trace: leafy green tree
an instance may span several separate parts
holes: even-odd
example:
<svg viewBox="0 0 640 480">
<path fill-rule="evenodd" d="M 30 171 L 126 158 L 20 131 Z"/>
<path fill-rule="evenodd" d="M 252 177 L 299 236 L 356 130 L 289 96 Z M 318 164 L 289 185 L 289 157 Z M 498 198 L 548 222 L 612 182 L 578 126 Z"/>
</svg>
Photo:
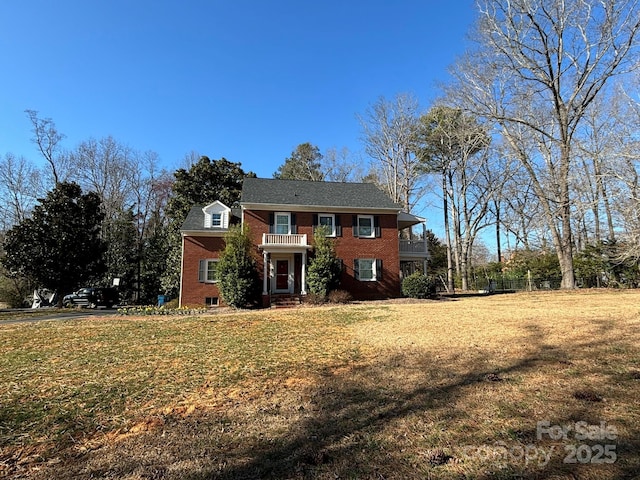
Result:
<svg viewBox="0 0 640 480">
<path fill-rule="evenodd" d="M 24 220 L 7 232 L 4 243 L 5 257 L 1 260 L 10 276 L 21 276 L 29 279 L 39 286 L 55 291 L 58 297 L 73 290 L 82 284 L 97 279 L 104 271 L 103 257 L 104 244 L 100 237 L 101 224 L 103 220 L 100 198 L 93 192 L 83 194 L 79 184 L 63 182 L 56 185 L 39 204 L 35 206 L 31 217 Z"/>
<path fill-rule="evenodd" d="M 513 254 L 507 265 L 507 271 L 526 279 L 530 271 L 531 276 L 535 278 L 550 278 L 555 277 L 560 278 L 561 274 L 560 265 L 557 257 L 553 251 L 541 250 L 519 250 Z"/>
<path fill-rule="evenodd" d="M 253 244 L 247 228 L 239 226 L 232 226 L 225 237 L 225 248 L 220 257 L 218 264 L 219 287 L 222 298 L 228 305 L 237 308 L 242 308 L 254 305 L 258 299 L 259 291 L 259 277 L 256 262 L 253 253 Z"/>
<path fill-rule="evenodd" d="M 327 236 L 327 227 L 321 226 L 316 229 L 314 233 L 314 256 L 311 258 L 307 274 L 307 283 L 309 292 L 323 298 L 327 296 L 330 291 L 334 290 L 339 286 L 341 271 L 341 261 L 336 257 L 335 250 L 334 240 Z"/>
<path fill-rule="evenodd" d="M 217 200 L 229 206 L 239 201 L 244 177 L 256 177 L 253 172 L 246 173 L 241 167 L 241 163 L 234 163 L 223 158 L 219 160 L 210 160 L 207 156 L 203 156 L 188 169 L 181 168 L 174 172 L 175 181 L 172 186 L 172 194 L 167 206 L 167 215 L 169 219 L 167 238 L 167 266 L 161 280 L 162 291 L 167 294 L 175 296 L 179 285 L 181 246 L 180 228 L 192 206 L 209 204 Z"/>
<path fill-rule="evenodd" d="M 279 179 L 303 180 L 316 181 L 323 181 L 325 176 L 322 170 L 322 155 L 318 147 L 307 142 L 299 145 L 297 147 L 273 175 L 274 178 Z"/>
<path fill-rule="evenodd" d="M 602 241 L 587 246 L 575 256 L 574 261 L 576 276 L 581 282 L 582 286 L 589 287 L 616 287 L 620 286 L 633 287 L 637 285 L 639 273 L 637 261 L 633 258 L 626 258 L 622 252 L 628 247 L 623 243 L 613 240 L 609 241 Z"/>
</svg>

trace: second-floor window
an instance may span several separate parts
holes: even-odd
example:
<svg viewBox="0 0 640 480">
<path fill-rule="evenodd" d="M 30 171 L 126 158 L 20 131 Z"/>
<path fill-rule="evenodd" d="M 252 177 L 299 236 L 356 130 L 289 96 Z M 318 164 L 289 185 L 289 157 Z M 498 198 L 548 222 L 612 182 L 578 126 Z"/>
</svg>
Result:
<svg viewBox="0 0 640 480">
<path fill-rule="evenodd" d="M 353 233 L 354 237 L 365 238 L 376 238 L 381 236 L 380 220 L 378 216 L 370 215 L 353 215 Z"/>
<path fill-rule="evenodd" d="M 326 228 L 328 236 L 336 236 L 335 229 L 335 216 L 331 214 L 318 214 L 318 222 L 319 226 L 323 226 Z"/>
<path fill-rule="evenodd" d="M 342 229 L 340 219 L 340 215 L 327 213 L 320 213 L 318 214 L 313 214 L 313 221 L 314 233 L 317 228 L 322 227 L 326 228 L 326 236 L 333 237 L 338 237 L 342 236 Z"/>
<path fill-rule="evenodd" d="M 291 234 L 291 221 L 289 213 L 275 213 L 275 234 Z"/>
<path fill-rule="evenodd" d="M 211 226 L 214 227 L 222 227 L 222 214 L 220 213 L 212 213 L 211 216 Z"/>
</svg>

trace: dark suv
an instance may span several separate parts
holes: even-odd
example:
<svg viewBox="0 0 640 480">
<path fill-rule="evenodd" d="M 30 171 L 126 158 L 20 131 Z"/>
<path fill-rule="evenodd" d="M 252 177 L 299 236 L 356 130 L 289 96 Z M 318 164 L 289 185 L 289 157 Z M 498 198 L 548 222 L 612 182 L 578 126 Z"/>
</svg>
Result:
<svg viewBox="0 0 640 480">
<path fill-rule="evenodd" d="M 91 308 L 96 308 L 99 306 L 104 306 L 110 309 L 113 305 L 118 303 L 118 294 L 117 290 L 112 288 L 92 287 L 86 287 L 88 288 L 83 288 L 71 294 L 67 295 L 63 298 L 63 306 L 68 307 L 75 306 L 79 306 Z"/>
</svg>

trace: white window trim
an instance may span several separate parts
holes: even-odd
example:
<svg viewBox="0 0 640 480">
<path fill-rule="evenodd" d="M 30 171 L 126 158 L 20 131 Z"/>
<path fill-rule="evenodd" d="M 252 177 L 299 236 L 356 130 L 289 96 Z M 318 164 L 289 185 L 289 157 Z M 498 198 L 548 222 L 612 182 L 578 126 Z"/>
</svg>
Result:
<svg viewBox="0 0 640 480">
<path fill-rule="evenodd" d="M 358 215 L 357 219 L 358 221 L 357 230 L 359 239 L 360 238 L 375 238 L 375 231 L 374 216 L 372 215 Z M 370 223 L 371 233 L 368 235 L 362 235 L 360 229 L 360 219 L 370 219 Z"/>
<path fill-rule="evenodd" d="M 203 283 L 213 284 L 218 283 L 219 280 L 208 280 L 209 263 L 218 263 L 220 259 L 209 258 L 211 259 L 202 259 L 199 261 L 198 276 L 198 282 Z"/>
<path fill-rule="evenodd" d="M 219 201 L 217 201 L 203 208 L 204 218 L 204 228 L 215 230 L 228 230 L 229 225 L 231 210 Z M 214 213 L 220 215 L 220 225 L 213 225 L 213 217 Z"/>
<path fill-rule="evenodd" d="M 331 218 L 331 231 L 325 236 L 330 237 L 334 237 L 337 235 L 336 234 L 335 214 L 321 213 L 322 214 L 318 214 L 318 227 L 324 226 L 321 222 L 321 218 L 325 217 L 327 218 Z"/>
<path fill-rule="evenodd" d="M 291 226 L 291 213 L 289 212 L 275 212 L 274 215 L 274 233 L 279 234 L 287 234 L 287 235 L 291 234 L 292 229 Z M 282 232 L 278 232 L 278 217 L 281 216 L 286 216 L 288 220 L 287 221 L 287 232 L 285 233 Z M 285 224 L 281 224 L 279 225 L 283 225 Z"/>
<path fill-rule="evenodd" d="M 367 282 L 373 282 L 377 281 L 377 266 L 376 268 L 377 263 L 376 259 L 372 258 L 359 258 L 358 260 L 357 258 L 358 264 L 358 278 L 356 278 L 360 281 Z M 360 263 L 362 261 L 370 261 L 371 263 L 372 278 L 368 279 L 365 279 L 361 278 L 361 274 Z"/>
<path fill-rule="evenodd" d="M 211 227 L 214 228 L 222 228 L 224 224 L 224 213 L 222 212 L 213 212 L 210 214 L 211 220 Z M 216 225 L 215 218 L 216 215 L 220 216 L 219 217 L 219 223 L 217 224 Z"/>
</svg>

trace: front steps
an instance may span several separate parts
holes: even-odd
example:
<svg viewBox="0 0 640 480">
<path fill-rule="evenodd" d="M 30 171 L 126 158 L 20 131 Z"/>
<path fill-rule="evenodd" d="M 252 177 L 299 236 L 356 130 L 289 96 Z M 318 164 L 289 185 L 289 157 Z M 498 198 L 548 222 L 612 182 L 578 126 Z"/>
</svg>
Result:
<svg viewBox="0 0 640 480">
<path fill-rule="evenodd" d="M 296 307 L 302 304 L 302 300 L 301 295 L 297 294 L 275 294 L 271 296 L 271 308 L 291 308 Z"/>
</svg>

